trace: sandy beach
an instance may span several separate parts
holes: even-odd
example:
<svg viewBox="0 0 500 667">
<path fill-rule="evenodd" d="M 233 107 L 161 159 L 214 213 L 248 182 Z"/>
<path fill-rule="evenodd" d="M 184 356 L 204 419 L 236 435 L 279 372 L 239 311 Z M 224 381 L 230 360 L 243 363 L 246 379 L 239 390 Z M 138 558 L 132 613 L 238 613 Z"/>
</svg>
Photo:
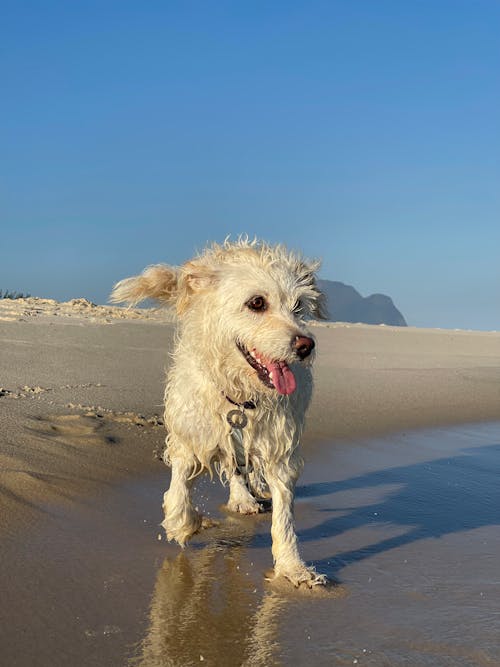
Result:
<svg viewBox="0 0 500 667">
<path fill-rule="evenodd" d="M 296 518 L 303 556 L 339 584 L 316 595 L 268 585 L 263 574 L 272 567 L 268 515 L 238 517 L 222 512 L 227 490 L 204 477 L 196 487 L 197 501 L 205 512 L 221 520 L 219 527 L 198 536 L 185 551 L 166 542 L 160 531 L 162 493 L 169 483 L 169 471 L 156 457 L 163 444 L 162 404 L 163 384 L 174 333 L 172 319 L 162 310 L 123 310 L 76 299 L 63 305 L 47 299 L 0 300 L 0 455 L 1 537 L 0 663 L 8 667 L 67 667 L 137 665 L 143 667 L 269 665 L 467 666 L 500 665 L 500 488 L 500 333 L 438 330 L 329 323 L 312 326 L 319 347 L 315 367 L 315 392 L 304 441 L 306 465 L 297 489 Z"/>
</svg>

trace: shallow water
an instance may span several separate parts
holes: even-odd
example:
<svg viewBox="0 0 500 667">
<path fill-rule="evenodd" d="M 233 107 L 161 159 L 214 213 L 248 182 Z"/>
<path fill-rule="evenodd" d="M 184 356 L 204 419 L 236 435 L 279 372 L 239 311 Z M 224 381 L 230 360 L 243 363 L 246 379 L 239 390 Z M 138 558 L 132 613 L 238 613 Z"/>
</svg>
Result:
<svg viewBox="0 0 500 667">
<path fill-rule="evenodd" d="M 165 472 L 146 479 L 103 487 L 99 494 L 70 507 L 48 506 L 30 534 L 2 546 L 3 571 L 10 573 L 2 587 L 0 634 L 2 666 L 121 665 L 146 667 L 202 665 L 272 665 L 463 666 L 500 665 L 500 424 L 477 424 L 346 443 L 317 443 L 309 448 L 308 461 L 297 490 L 296 511 L 302 554 L 320 570 L 339 582 L 339 586 L 318 594 L 269 585 L 263 576 L 271 567 L 269 516 L 235 517 L 219 511 L 226 491 L 206 478 L 197 486 L 197 502 L 203 510 L 222 519 L 219 527 L 197 537 L 189 548 L 183 551 L 158 539 L 162 493 L 168 481 Z"/>
</svg>

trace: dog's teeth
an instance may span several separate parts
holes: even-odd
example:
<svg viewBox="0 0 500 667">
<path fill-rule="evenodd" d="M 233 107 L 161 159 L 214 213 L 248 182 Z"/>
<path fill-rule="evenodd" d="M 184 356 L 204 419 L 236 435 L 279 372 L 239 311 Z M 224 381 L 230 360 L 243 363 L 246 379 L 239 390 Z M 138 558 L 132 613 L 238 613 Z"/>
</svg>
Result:
<svg viewBox="0 0 500 667">
<path fill-rule="evenodd" d="M 269 378 L 272 379 L 273 379 L 273 374 L 272 370 L 269 374 Z"/>
</svg>

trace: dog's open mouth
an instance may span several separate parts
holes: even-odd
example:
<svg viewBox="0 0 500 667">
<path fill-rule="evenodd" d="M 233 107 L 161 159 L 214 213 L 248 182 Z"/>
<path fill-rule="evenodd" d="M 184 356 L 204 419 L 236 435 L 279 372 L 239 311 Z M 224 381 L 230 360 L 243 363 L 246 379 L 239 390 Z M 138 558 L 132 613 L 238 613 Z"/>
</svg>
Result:
<svg viewBox="0 0 500 667">
<path fill-rule="evenodd" d="M 276 389 L 277 392 L 283 395 L 288 395 L 293 393 L 296 388 L 296 381 L 293 372 L 285 361 L 273 361 L 268 359 L 254 348 L 251 352 L 245 348 L 242 344 L 238 342 L 237 346 L 251 367 L 255 369 L 258 377 L 263 384 L 269 388 Z"/>
</svg>

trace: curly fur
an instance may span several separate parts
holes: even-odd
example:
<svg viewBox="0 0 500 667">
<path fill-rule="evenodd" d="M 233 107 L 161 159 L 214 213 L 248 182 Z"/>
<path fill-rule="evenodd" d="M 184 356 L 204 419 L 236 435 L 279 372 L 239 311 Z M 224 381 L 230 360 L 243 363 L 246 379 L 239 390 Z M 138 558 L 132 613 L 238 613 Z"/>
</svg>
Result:
<svg viewBox="0 0 500 667">
<path fill-rule="evenodd" d="M 299 446 L 306 412 L 312 393 L 311 363 L 314 354 L 299 355 L 295 342 L 300 336 L 313 341 L 305 323 L 309 317 L 325 317 L 324 300 L 314 281 L 319 262 L 309 262 L 282 246 L 242 239 L 213 245 L 179 268 L 160 265 L 148 267 L 141 275 L 120 281 L 114 288 L 111 301 L 134 304 L 146 298 L 154 298 L 176 309 L 179 325 L 172 365 L 168 374 L 165 396 L 165 423 L 168 431 L 164 460 L 172 469 L 171 485 L 164 497 L 165 529 L 168 537 L 183 546 L 205 523 L 192 506 L 190 492 L 194 477 L 216 466 L 221 478 L 229 481 L 230 493 L 228 509 L 250 514 L 261 509 L 254 491 L 267 483 L 273 503 L 272 534 L 275 576 L 285 576 L 296 585 L 323 583 L 324 578 L 302 562 L 298 552 L 293 517 L 294 486 L 302 467 Z M 252 484 L 246 483 L 238 471 L 226 416 L 233 407 L 227 397 L 237 403 L 253 400 L 256 408 L 245 412 L 249 422 L 243 430 L 243 443 L 247 462 L 253 467 Z M 295 377 L 296 389 L 286 395 L 263 383 L 242 353 L 241 348 L 288 367 Z M 262 312 L 254 312 L 248 304 L 256 296 L 264 297 L 266 306 Z"/>
</svg>

